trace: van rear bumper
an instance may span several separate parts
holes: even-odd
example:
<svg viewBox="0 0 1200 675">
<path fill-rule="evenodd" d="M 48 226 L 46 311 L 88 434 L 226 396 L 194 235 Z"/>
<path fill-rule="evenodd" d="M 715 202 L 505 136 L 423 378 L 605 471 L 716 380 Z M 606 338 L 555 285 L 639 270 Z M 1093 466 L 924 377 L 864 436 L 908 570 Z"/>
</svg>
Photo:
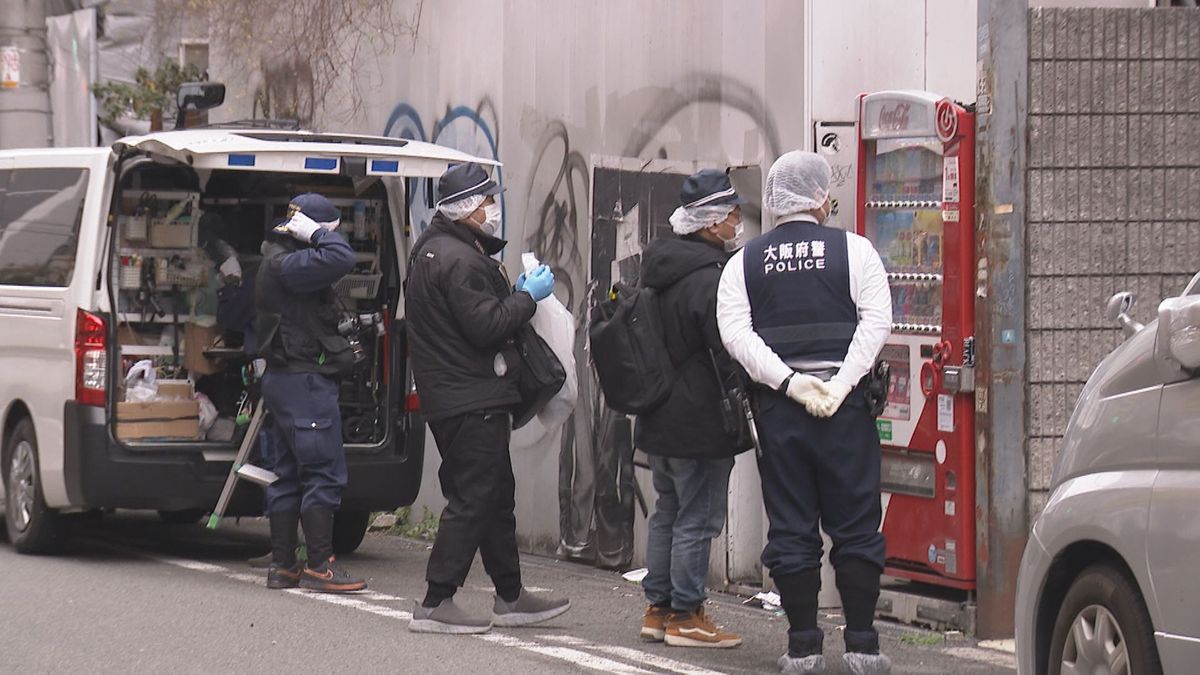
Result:
<svg viewBox="0 0 1200 675">
<path fill-rule="evenodd" d="M 231 467 L 230 462 L 208 462 L 199 448 L 181 443 L 178 450 L 131 450 L 118 443 L 111 435 L 104 408 L 80 405 L 74 401 L 67 401 L 64 408 L 64 469 L 68 498 L 73 506 L 87 508 L 115 508 L 164 510 L 213 509 Z M 349 484 L 343 495 L 342 509 L 358 511 L 391 510 L 415 502 L 421 481 L 425 437 L 424 424 L 415 417 L 404 432 L 399 428 L 387 445 L 369 452 L 348 451 Z M 226 513 L 231 516 L 250 516 L 262 514 L 263 492 L 255 485 L 241 481 Z"/>
</svg>

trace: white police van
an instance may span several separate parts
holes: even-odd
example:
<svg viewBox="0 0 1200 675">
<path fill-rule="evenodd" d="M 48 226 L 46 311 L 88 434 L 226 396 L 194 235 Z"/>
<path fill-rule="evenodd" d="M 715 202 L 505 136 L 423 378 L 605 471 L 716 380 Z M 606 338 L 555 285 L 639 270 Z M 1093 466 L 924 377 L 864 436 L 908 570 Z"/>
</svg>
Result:
<svg viewBox="0 0 1200 675">
<path fill-rule="evenodd" d="M 205 128 L 126 138 L 107 148 L 33 149 L 0 152 L 0 492 L 9 540 L 20 553 L 45 553 L 60 550 L 75 514 L 120 508 L 157 510 L 169 522 L 196 522 L 215 505 L 244 428 L 246 385 L 243 334 L 229 326 L 248 305 L 225 302 L 251 283 L 265 229 L 285 214 L 289 198 L 303 192 L 321 192 L 343 210 L 341 230 L 357 251 L 360 265 L 335 288 L 347 316 L 382 317 L 383 330 L 362 332 L 358 340 L 366 365 L 342 382 L 341 399 L 350 478 L 335 530 L 335 547 L 343 552 L 357 548 L 366 529 L 368 512 L 411 504 L 420 484 L 424 435 L 407 364 L 402 319 L 401 279 L 409 241 L 405 179 L 440 176 L 450 164 L 465 161 L 494 164 L 441 146 L 390 138 L 249 128 Z M 253 515 L 261 512 L 262 492 L 248 483 L 237 491 L 228 515 Z M 239 280 L 213 251 L 233 250 L 243 269 Z M 125 382 L 131 370 L 142 374 Z"/>
</svg>

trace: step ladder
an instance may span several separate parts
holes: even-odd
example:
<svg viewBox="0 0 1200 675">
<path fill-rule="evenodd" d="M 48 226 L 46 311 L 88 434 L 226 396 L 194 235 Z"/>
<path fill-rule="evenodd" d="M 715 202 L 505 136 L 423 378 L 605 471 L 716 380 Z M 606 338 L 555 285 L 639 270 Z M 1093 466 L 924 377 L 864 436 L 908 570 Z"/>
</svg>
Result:
<svg viewBox="0 0 1200 675">
<path fill-rule="evenodd" d="M 216 530 L 223 517 L 239 480 L 246 480 L 265 487 L 278 480 L 278 476 L 272 472 L 247 462 L 251 451 L 258 440 L 259 433 L 267 415 L 265 403 L 260 400 L 257 404 L 253 404 L 253 413 L 249 420 L 246 432 L 225 483 L 217 504 L 207 523 L 208 530 Z"/>
</svg>

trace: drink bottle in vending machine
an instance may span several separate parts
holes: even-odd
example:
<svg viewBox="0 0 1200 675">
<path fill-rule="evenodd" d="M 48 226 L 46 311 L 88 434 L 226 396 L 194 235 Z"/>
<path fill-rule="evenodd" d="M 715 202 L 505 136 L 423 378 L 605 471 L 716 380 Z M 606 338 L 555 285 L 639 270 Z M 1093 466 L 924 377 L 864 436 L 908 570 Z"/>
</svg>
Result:
<svg viewBox="0 0 1200 675">
<path fill-rule="evenodd" d="M 966 590 L 975 587 L 974 326 L 974 112 L 941 96 L 918 91 L 887 91 L 860 96 L 858 103 L 859 154 L 855 228 L 875 245 L 887 270 L 893 299 L 893 332 L 880 356 L 889 362 L 892 375 L 886 408 L 876 423 L 883 447 L 884 531 L 887 542 L 887 575 Z"/>
</svg>

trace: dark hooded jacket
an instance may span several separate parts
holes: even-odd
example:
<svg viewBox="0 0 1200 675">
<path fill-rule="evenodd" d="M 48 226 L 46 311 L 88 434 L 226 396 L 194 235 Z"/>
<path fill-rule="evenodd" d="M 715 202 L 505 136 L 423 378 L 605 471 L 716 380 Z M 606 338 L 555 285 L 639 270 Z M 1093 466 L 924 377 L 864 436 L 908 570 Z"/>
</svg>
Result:
<svg viewBox="0 0 1200 675">
<path fill-rule="evenodd" d="M 739 452 L 723 430 L 720 406 L 720 389 L 709 350 L 713 352 L 724 377 L 728 379 L 732 365 L 720 339 L 716 319 L 716 295 L 721 272 L 729 257 L 727 253 L 697 237 L 663 238 L 652 241 L 643 253 L 641 265 L 641 283 L 657 291 L 666 343 L 677 373 L 668 400 L 654 411 L 639 416 L 636 421 L 636 445 L 648 454 L 669 457 L 695 459 L 713 459 L 729 457 Z"/>
<path fill-rule="evenodd" d="M 405 292 L 406 324 L 410 342 L 412 367 L 424 417 L 435 420 L 471 412 L 496 412 L 509 410 L 521 400 L 516 382 L 520 362 L 512 342 L 519 329 L 533 317 L 537 305 L 528 293 L 514 291 L 501 263 L 490 257 L 503 249 L 508 242 L 475 231 L 462 224 L 452 222 L 439 212 L 415 245 Z"/>
</svg>

